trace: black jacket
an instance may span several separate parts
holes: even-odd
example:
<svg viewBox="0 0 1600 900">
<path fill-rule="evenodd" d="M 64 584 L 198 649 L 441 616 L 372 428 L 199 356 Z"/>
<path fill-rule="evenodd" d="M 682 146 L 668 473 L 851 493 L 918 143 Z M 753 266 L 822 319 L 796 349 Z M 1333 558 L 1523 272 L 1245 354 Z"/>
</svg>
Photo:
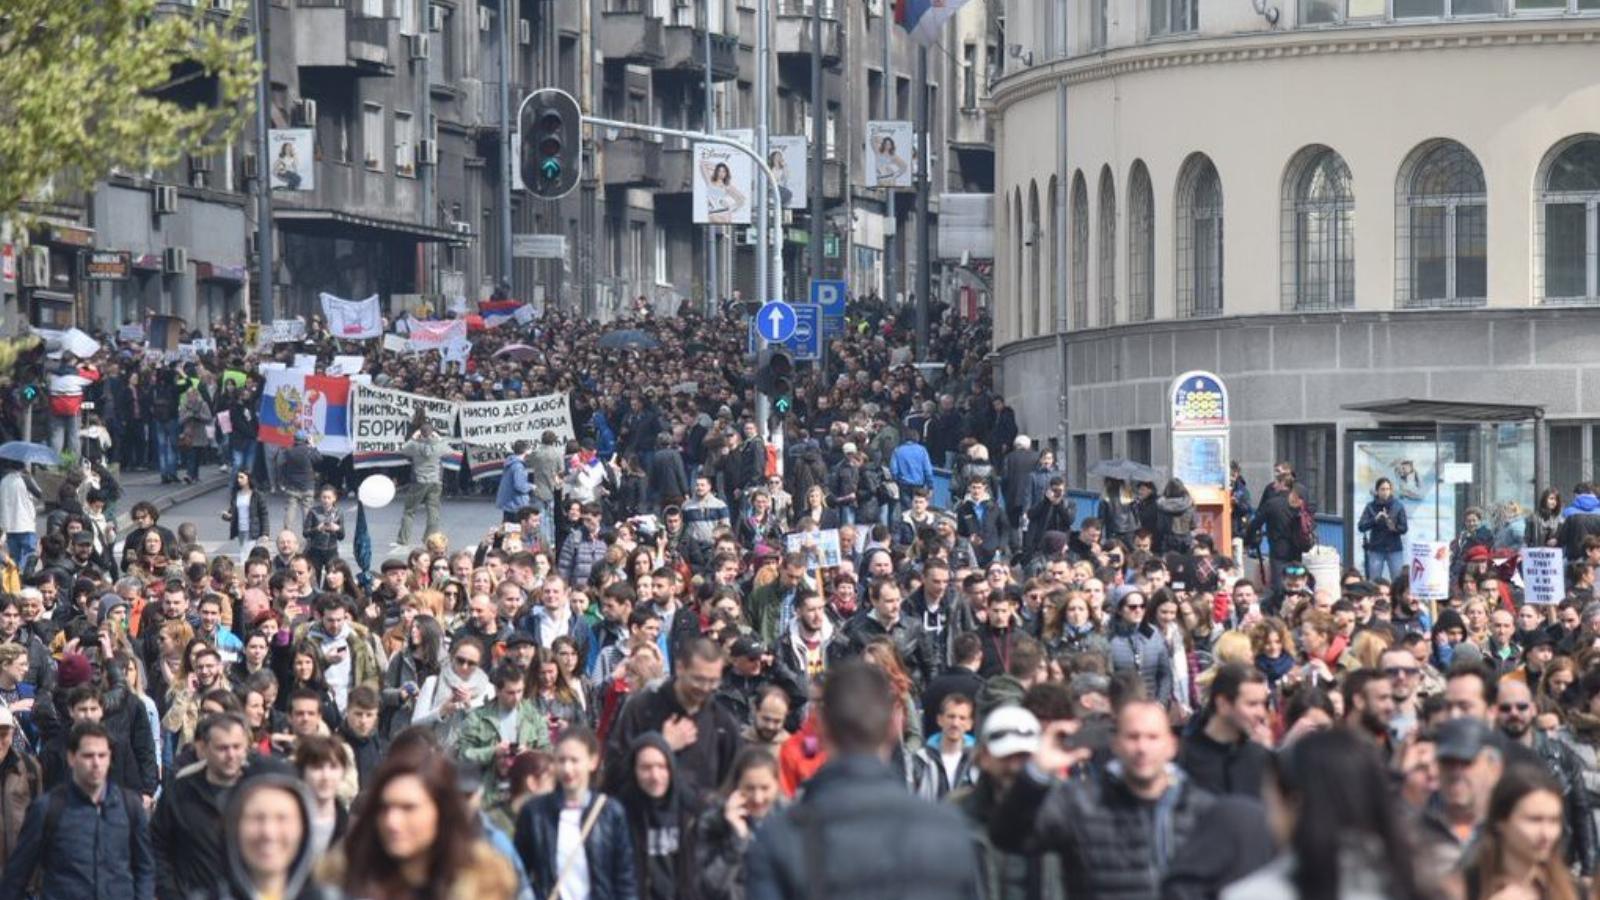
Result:
<svg viewBox="0 0 1600 900">
<path fill-rule="evenodd" d="M 1076 517 L 1076 502 L 1069 498 L 1064 499 L 1059 503 L 1052 503 L 1047 496 L 1033 505 L 1027 512 L 1027 527 L 1024 534 L 1023 547 L 1024 554 L 1030 557 L 1038 552 L 1043 545 L 1045 533 L 1058 532 L 1069 536 L 1069 543 Z"/>
<path fill-rule="evenodd" d="M 929 736 L 938 733 L 937 717 L 944 699 L 950 695 L 961 694 L 974 701 L 984 685 L 984 679 L 970 669 L 954 666 L 936 678 L 927 686 L 922 695 L 923 734 Z"/>
<path fill-rule="evenodd" d="M 155 864 L 143 805 L 114 785 L 108 784 L 98 806 L 71 781 L 54 790 L 64 793 L 65 803 L 46 846 L 45 827 L 53 792 L 43 794 L 29 807 L 17 845 L 0 880 L 0 898 L 23 898 L 37 868 L 43 873 L 39 900 L 143 900 L 152 896 Z"/>
<path fill-rule="evenodd" d="M 1173 856 L 1202 826 L 1215 802 L 1215 796 L 1181 778 L 1169 789 L 1179 792 L 1172 800 L 1167 841 L 1158 843 L 1150 806 L 1133 795 L 1119 777 L 1107 771 L 1092 780 L 1059 784 L 1043 783 L 1032 772 L 1024 772 L 1006 794 L 991 821 L 990 836 L 997 848 L 1013 852 L 1060 852 L 1068 896 L 1112 900 L 1149 900 L 1160 895 L 1161 884 Z M 1163 845 L 1168 856 L 1161 859 Z"/>
<path fill-rule="evenodd" d="M 716 790 L 722 783 L 740 746 L 740 726 L 720 703 L 708 699 L 692 717 L 697 727 L 696 742 L 674 753 L 676 773 L 682 777 L 682 786 L 696 797 Z M 607 736 L 603 785 L 607 792 L 616 795 L 634 777 L 626 765 L 633 742 L 647 732 L 662 732 L 665 722 L 674 715 L 688 716 L 674 694 L 674 679 L 668 679 L 631 697 L 623 707 Z"/>
<path fill-rule="evenodd" d="M 948 804 L 937 804 L 911 796 L 887 764 L 873 757 L 847 756 L 831 760 L 808 781 L 802 800 L 787 810 L 772 815 L 755 834 L 746 857 L 746 887 L 749 900 L 797 900 L 814 897 L 844 900 L 859 898 L 916 898 L 920 900 L 969 900 L 979 893 L 977 851 L 958 811 Z"/>
<path fill-rule="evenodd" d="M 156 858 L 156 893 L 159 900 L 183 900 L 194 894 L 204 895 L 227 880 L 229 871 L 224 832 L 224 813 L 233 790 L 208 784 L 203 764 L 195 764 L 180 772 L 165 787 L 151 823 L 151 832 Z"/>
<path fill-rule="evenodd" d="M 1218 795 L 1245 795 L 1256 799 L 1260 799 L 1262 781 L 1271 752 L 1262 745 L 1250 740 L 1228 745 L 1216 742 L 1201 729 L 1184 739 L 1180 748 L 1178 762 L 1194 784 Z"/>
<path fill-rule="evenodd" d="M 243 531 L 250 540 L 271 537 L 268 508 L 263 492 L 259 490 L 252 490 L 249 505 L 249 522 L 240 522 L 237 512 L 237 485 L 230 492 L 228 504 L 224 511 L 229 515 L 229 539 L 237 539 Z"/>
<path fill-rule="evenodd" d="M 858 656 L 873 639 L 886 636 L 892 640 L 919 691 L 931 680 L 936 670 L 932 642 L 922 624 L 903 612 L 891 629 L 886 629 L 871 612 L 869 607 L 848 621 L 842 628 L 844 639 L 833 644 L 834 657 L 830 664 Z"/>
<path fill-rule="evenodd" d="M 651 455 L 646 472 L 648 492 L 651 497 L 664 502 L 668 497 L 679 501 L 689 495 L 689 485 L 682 455 L 676 448 L 664 448 L 657 450 Z"/>
<path fill-rule="evenodd" d="M 1299 561 L 1303 553 L 1293 547 L 1290 539 L 1291 527 L 1295 526 L 1298 515 L 1297 511 L 1289 506 L 1287 492 L 1277 491 L 1268 495 L 1258 507 L 1255 518 L 1251 522 L 1245 541 L 1247 547 L 1258 546 L 1262 536 L 1270 543 L 1270 557 L 1281 562 Z"/>
<path fill-rule="evenodd" d="M 635 900 L 637 888 L 632 846 L 622 803 L 608 796 L 584 844 L 591 900 Z M 563 860 L 557 859 L 557 839 L 564 794 L 558 791 L 530 800 L 519 813 L 515 827 L 514 844 L 526 872 L 535 898 L 550 897 L 554 892 Z M 602 795 L 593 793 L 579 821 L 586 819 Z"/>
</svg>

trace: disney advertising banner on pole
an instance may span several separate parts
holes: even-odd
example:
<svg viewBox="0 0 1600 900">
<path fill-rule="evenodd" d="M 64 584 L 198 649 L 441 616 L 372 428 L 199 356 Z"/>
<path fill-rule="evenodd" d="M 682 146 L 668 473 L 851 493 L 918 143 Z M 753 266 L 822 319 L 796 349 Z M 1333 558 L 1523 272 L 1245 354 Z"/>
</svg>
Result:
<svg viewBox="0 0 1600 900">
<path fill-rule="evenodd" d="M 693 221 L 697 224 L 750 224 L 753 193 L 753 163 L 742 151 L 724 145 L 711 143 L 695 143 L 694 149 L 693 194 Z"/>
</svg>

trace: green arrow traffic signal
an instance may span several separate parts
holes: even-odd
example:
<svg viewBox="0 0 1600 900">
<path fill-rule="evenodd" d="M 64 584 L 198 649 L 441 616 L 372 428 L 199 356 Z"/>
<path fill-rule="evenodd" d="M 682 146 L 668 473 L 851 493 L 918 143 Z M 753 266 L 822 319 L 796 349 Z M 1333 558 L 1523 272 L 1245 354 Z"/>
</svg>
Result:
<svg viewBox="0 0 1600 900">
<path fill-rule="evenodd" d="M 559 178 L 561 171 L 561 167 L 559 161 L 552 159 L 545 159 L 541 165 L 541 172 L 546 179 L 551 180 L 555 180 Z"/>
</svg>

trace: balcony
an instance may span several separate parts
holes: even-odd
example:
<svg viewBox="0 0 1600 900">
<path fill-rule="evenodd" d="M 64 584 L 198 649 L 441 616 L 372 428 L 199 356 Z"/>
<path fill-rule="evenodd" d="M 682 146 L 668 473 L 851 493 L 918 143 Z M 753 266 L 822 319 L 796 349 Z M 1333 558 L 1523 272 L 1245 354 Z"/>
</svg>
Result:
<svg viewBox="0 0 1600 900">
<path fill-rule="evenodd" d="M 600 51 L 606 61 L 630 62 L 653 67 L 662 64 L 665 54 L 662 23 L 660 19 L 635 11 L 608 11 L 604 12 L 598 43 Z"/>
<path fill-rule="evenodd" d="M 292 17 L 298 67 L 334 75 L 351 77 L 394 76 L 394 50 L 398 29 L 398 19 L 364 17 L 341 6 L 301 5 Z"/>
<path fill-rule="evenodd" d="M 648 138 L 635 135 L 619 134 L 616 138 L 604 140 L 602 144 L 601 167 L 604 183 L 608 187 L 654 187 L 662 184 L 662 144 Z"/>
<path fill-rule="evenodd" d="M 660 184 L 656 195 L 686 195 L 692 193 L 693 183 L 693 151 L 689 146 L 675 147 L 668 145 L 660 152 Z"/>
<path fill-rule="evenodd" d="M 781 57 L 802 57 L 809 59 L 813 52 L 813 30 L 809 3 L 802 3 L 790 0 L 781 4 L 775 23 L 773 45 L 775 52 Z M 841 29 L 839 20 L 833 17 L 831 4 L 823 3 L 821 55 L 823 64 L 830 67 L 839 64 L 841 57 Z"/>
<path fill-rule="evenodd" d="M 702 76 L 705 68 L 705 50 L 706 34 L 704 30 L 683 26 L 669 25 L 664 28 L 664 61 L 657 69 L 681 74 L 697 79 Z M 737 78 L 739 73 L 738 37 L 713 33 L 710 37 L 711 49 L 711 69 L 713 81 L 728 81 Z"/>
</svg>

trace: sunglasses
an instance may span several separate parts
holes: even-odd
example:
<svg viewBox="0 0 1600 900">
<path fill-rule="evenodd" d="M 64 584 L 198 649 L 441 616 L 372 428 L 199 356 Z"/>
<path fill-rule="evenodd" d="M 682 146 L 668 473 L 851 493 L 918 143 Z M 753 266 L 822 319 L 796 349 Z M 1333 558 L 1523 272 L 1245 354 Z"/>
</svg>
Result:
<svg viewBox="0 0 1600 900">
<path fill-rule="evenodd" d="M 1122 608 L 1128 610 L 1135 611 L 1139 611 L 1145 608 L 1144 604 L 1124 604 Z"/>
</svg>

